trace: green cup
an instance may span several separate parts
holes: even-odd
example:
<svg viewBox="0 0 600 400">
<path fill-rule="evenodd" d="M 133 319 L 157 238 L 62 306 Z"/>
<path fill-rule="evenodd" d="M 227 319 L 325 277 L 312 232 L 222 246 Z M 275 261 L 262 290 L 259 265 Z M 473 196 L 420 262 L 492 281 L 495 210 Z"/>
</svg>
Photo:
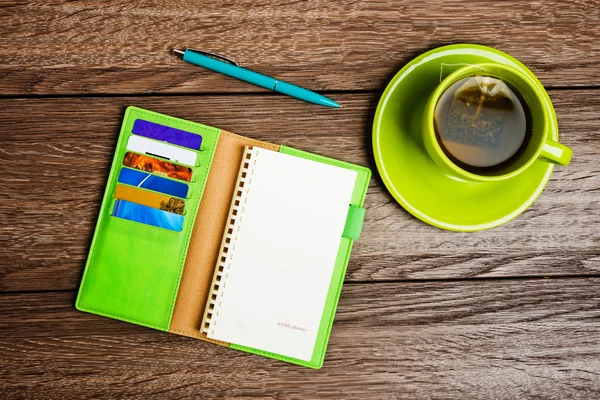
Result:
<svg viewBox="0 0 600 400">
<path fill-rule="evenodd" d="M 523 172 L 534 163 L 539 161 L 562 165 L 566 165 L 570 162 L 572 155 L 572 150 L 550 138 L 552 122 L 556 117 L 552 106 L 547 100 L 543 86 L 536 80 L 511 67 L 499 64 L 488 63 L 471 65 L 460 68 L 449 75 L 438 85 L 431 95 L 426 105 L 422 121 L 422 133 L 425 147 L 431 159 L 439 167 L 449 176 L 469 181 L 486 182 L 497 181 L 507 179 Z M 531 115 L 531 136 L 525 148 L 521 152 L 519 158 L 506 167 L 489 175 L 482 175 L 469 172 L 452 162 L 444 152 L 439 143 L 434 130 L 434 115 L 436 106 L 443 93 L 454 83 L 464 78 L 475 76 L 486 76 L 500 79 L 520 94 L 527 104 Z"/>
</svg>

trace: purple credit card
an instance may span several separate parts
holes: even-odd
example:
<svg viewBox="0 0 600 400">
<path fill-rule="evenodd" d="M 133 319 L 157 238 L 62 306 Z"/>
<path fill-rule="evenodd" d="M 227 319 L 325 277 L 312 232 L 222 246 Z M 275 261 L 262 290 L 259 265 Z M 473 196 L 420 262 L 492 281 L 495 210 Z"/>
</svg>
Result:
<svg viewBox="0 0 600 400">
<path fill-rule="evenodd" d="M 136 119 L 133 126 L 132 133 L 138 135 L 174 144 L 196 150 L 200 150 L 202 139 L 201 135 L 192 133 L 147 121 L 139 119 Z"/>
</svg>

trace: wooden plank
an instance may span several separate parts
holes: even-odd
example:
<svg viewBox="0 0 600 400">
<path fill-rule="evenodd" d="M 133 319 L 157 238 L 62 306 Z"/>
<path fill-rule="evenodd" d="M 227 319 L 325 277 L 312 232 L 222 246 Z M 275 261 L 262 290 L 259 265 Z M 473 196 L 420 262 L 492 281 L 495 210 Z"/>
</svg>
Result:
<svg viewBox="0 0 600 400">
<path fill-rule="evenodd" d="M 75 311 L 73 307 L 74 295 L 70 293 L 0 295 L 0 389 L 6 398 L 37 397 L 41 393 L 50 398 L 110 397 L 209 398 L 219 397 L 376 398 L 593 398 L 600 389 L 600 346 L 600 279 L 549 279 L 411 283 L 349 284 L 344 287 L 324 366 L 319 372 L 202 342 Z"/>
<path fill-rule="evenodd" d="M 376 0 L 339 2 L 323 0 L 285 2 L 269 0 L 258 3 L 252 0 L 207 1 L 184 3 L 173 0 L 124 2 L 116 0 L 54 1 L 0 1 L 0 85 L 3 94 L 153 93 L 160 92 L 196 93 L 258 91 L 256 87 L 187 65 L 169 54 L 173 46 L 190 46 L 223 53 L 242 62 L 245 66 L 315 90 L 381 90 L 398 69 L 415 56 L 438 46 L 456 43 L 478 43 L 498 48 L 519 59 L 533 70 L 547 86 L 600 85 L 600 5 L 599 1 L 513 0 L 496 3 L 478 1 L 426 0 L 408 0 L 401 3 Z"/>
<path fill-rule="evenodd" d="M 362 235 L 353 251 L 347 277 L 349 281 L 513 276 L 594 275 L 599 274 L 600 248 L 599 149 L 600 121 L 596 118 L 600 100 L 593 91 L 559 91 L 551 93 L 557 109 L 562 141 L 573 148 L 576 157 L 568 168 L 558 168 L 541 198 L 527 211 L 515 220 L 499 228 L 472 234 L 442 231 L 418 221 L 402 209 L 387 192 L 377 174 L 371 153 L 370 125 L 377 97 L 369 94 L 335 96 L 346 106 L 341 110 L 330 110 L 290 101 L 284 108 L 277 96 L 229 96 L 60 99 L 0 99 L 0 118 L 3 122 L 3 133 L 0 138 L 0 218 L 3 222 L 0 226 L 0 291 L 47 290 L 74 290 L 78 286 L 93 231 L 125 106 L 131 104 L 219 127 L 254 138 L 284 144 L 368 166 L 375 172 L 367 197 L 367 217 Z"/>
</svg>

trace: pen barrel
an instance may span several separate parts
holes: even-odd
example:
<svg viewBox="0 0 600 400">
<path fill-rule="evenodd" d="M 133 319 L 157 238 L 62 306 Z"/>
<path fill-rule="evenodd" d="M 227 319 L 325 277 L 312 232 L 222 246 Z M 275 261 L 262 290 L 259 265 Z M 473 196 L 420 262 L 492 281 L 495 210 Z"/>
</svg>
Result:
<svg viewBox="0 0 600 400">
<path fill-rule="evenodd" d="M 278 81 L 274 90 L 280 93 L 284 94 L 309 102 L 320 105 L 337 108 L 340 105 L 328 98 L 317 93 L 301 87 L 282 81 Z"/>
<path fill-rule="evenodd" d="M 183 60 L 192 64 L 200 66 L 228 76 L 248 82 L 267 89 L 274 90 L 276 81 L 274 78 L 240 67 L 191 51 L 186 51 L 183 56 Z"/>
</svg>

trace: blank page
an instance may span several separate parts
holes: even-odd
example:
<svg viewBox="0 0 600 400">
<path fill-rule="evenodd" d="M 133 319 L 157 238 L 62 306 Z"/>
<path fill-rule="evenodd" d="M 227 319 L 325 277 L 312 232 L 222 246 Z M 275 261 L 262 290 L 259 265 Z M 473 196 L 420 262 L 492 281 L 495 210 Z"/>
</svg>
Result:
<svg viewBox="0 0 600 400">
<path fill-rule="evenodd" d="M 221 281 L 207 334 L 209 338 L 225 341 L 307 361 L 311 360 L 336 257 L 342 236 L 357 173 L 355 171 L 260 148 L 249 149 L 249 168 L 242 174 L 244 183 L 234 200 L 241 203 L 231 215 L 232 228 Z"/>
</svg>

